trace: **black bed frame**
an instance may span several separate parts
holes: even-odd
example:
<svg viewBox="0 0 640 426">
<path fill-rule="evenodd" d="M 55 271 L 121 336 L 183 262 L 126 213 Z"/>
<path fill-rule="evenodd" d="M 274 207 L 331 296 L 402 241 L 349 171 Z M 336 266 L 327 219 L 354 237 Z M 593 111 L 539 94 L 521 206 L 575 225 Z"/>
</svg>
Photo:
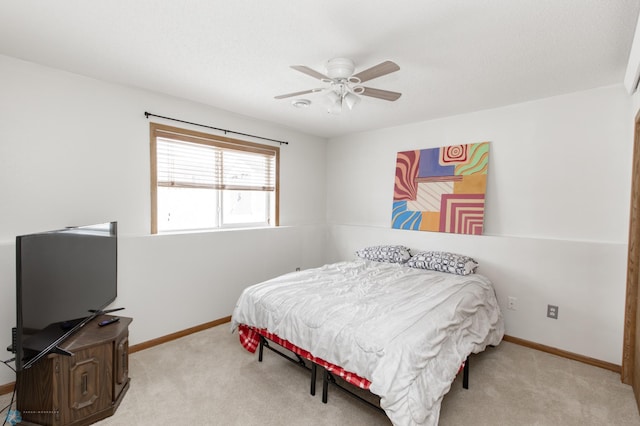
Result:
<svg viewBox="0 0 640 426">
<path fill-rule="evenodd" d="M 258 360 L 262 363 L 263 355 L 263 349 L 266 348 L 299 366 L 311 372 L 310 394 L 314 396 L 316 392 L 316 384 L 318 364 L 308 360 L 311 365 L 309 367 L 303 357 L 297 354 L 292 352 L 297 358 L 294 358 L 272 346 L 266 337 L 259 335 L 260 339 L 259 348 L 259 355 Z M 323 383 L 322 402 L 326 404 L 328 400 L 328 392 L 329 384 L 333 385 L 347 394 L 377 410 L 384 412 L 382 408 L 375 404 L 358 395 L 346 387 L 339 384 L 334 376 L 325 368 L 323 368 Z M 469 389 L 469 357 L 467 357 L 464 363 L 463 372 L 463 389 Z"/>
<path fill-rule="evenodd" d="M 259 335 L 260 340 L 259 347 L 259 362 L 262 362 L 263 356 L 263 348 L 266 348 L 272 351 L 286 359 L 303 368 L 311 371 L 311 375 L 310 394 L 315 396 L 316 388 L 317 369 L 318 365 L 310 361 L 309 361 L 312 365 L 308 367 L 303 357 L 299 355 L 292 352 L 297 358 L 294 358 L 276 348 L 271 346 L 268 339 L 261 335 Z M 278 344 L 274 342 L 276 345 Z"/>
</svg>

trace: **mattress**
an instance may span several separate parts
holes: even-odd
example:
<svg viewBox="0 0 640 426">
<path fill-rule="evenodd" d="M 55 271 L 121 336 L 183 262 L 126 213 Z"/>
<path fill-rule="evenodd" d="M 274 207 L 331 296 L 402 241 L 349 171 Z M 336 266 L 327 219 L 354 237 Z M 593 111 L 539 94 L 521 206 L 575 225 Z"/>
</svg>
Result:
<svg viewBox="0 0 640 426">
<path fill-rule="evenodd" d="M 380 397 L 380 403 L 390 420 L 396 425 L 437 425 L 442 399 L 449 389 L 461 365 L 469 354 L 481 352 L 486 346 L 500 344 L 504 331 L 503 320 L 491 282 L 485 276 L 474 274 L 464 276 L 412 268 L 400 264 L 355 260 L 287 274 L 249 287 L 243 291 L 233 312 L 231 326 L 233 332 L 242 324 L 270 332 L 317 357 L 370 381 L 369 390 Z"/>
</svg>

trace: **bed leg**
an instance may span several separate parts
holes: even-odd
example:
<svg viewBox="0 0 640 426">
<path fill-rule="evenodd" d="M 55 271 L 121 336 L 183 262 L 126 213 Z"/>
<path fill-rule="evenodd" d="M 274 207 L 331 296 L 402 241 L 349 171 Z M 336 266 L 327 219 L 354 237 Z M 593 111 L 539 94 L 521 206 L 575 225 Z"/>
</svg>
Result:
<svg viewBox="0 0 640 426">
<path fill-rule="evenodd" d="M 463 370 L 463 388 L 468 390 L 469 386 L 469 357 L 466 358 Z"/>
<path fill-rule="evenodd" d="M 315 397 L 316 390 L 316 386 L 317 368 L 317 364 L 316 364 L 312 362 L 311 373 L 311 381 L 310 394 Z"/>
<path fill-rule="evenodd" d="M 265 339 L 264 337 L 260 335 L 259 338 L 259 362 L 262 362 L 263 358 L 263 351 Z"/>
<path fill-rule="evenodd" d="M 326 368 L 325 368 L 323 372 L 323 385 L 322 402 L 326 404 L 328 399 L 328 395 L 329 375 L 330 374 Z"/>
</svg>

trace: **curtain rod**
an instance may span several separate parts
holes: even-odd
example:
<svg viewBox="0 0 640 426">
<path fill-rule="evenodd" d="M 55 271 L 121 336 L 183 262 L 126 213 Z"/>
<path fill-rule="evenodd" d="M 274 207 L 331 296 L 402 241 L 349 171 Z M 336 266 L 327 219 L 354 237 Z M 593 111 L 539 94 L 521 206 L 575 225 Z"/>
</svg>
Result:
<svg viewBox="0 0 640 426">
<path fill-rule="evenodd" d="M 249 134 L 215 127 L 182 120 L 174 118 L 153 114 L 145 111 L 145 115 L 147 119 L 151 116 L 183 123 L 189 124 L 193 125 L 212 129 L 224 132 L 225 134 L 230 133 L 269 141 L 287 145 L 289 144 L 288 142 Z"/>
</svg>

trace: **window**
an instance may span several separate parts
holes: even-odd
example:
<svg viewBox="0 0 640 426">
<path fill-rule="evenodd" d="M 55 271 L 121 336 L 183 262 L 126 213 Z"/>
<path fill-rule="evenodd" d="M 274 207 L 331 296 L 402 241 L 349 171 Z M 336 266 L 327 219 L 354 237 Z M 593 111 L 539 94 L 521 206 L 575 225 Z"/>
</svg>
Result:
<svg viewBox="0 0 640 426">
<path fill-rule="evenodd" d="M 279 148 L 151 123 L 151 232 L 155 233 L 235 227 L 250 227 L 278 225 L 278 197 L 279 183 L 278 178 Z"/>
</svg>

